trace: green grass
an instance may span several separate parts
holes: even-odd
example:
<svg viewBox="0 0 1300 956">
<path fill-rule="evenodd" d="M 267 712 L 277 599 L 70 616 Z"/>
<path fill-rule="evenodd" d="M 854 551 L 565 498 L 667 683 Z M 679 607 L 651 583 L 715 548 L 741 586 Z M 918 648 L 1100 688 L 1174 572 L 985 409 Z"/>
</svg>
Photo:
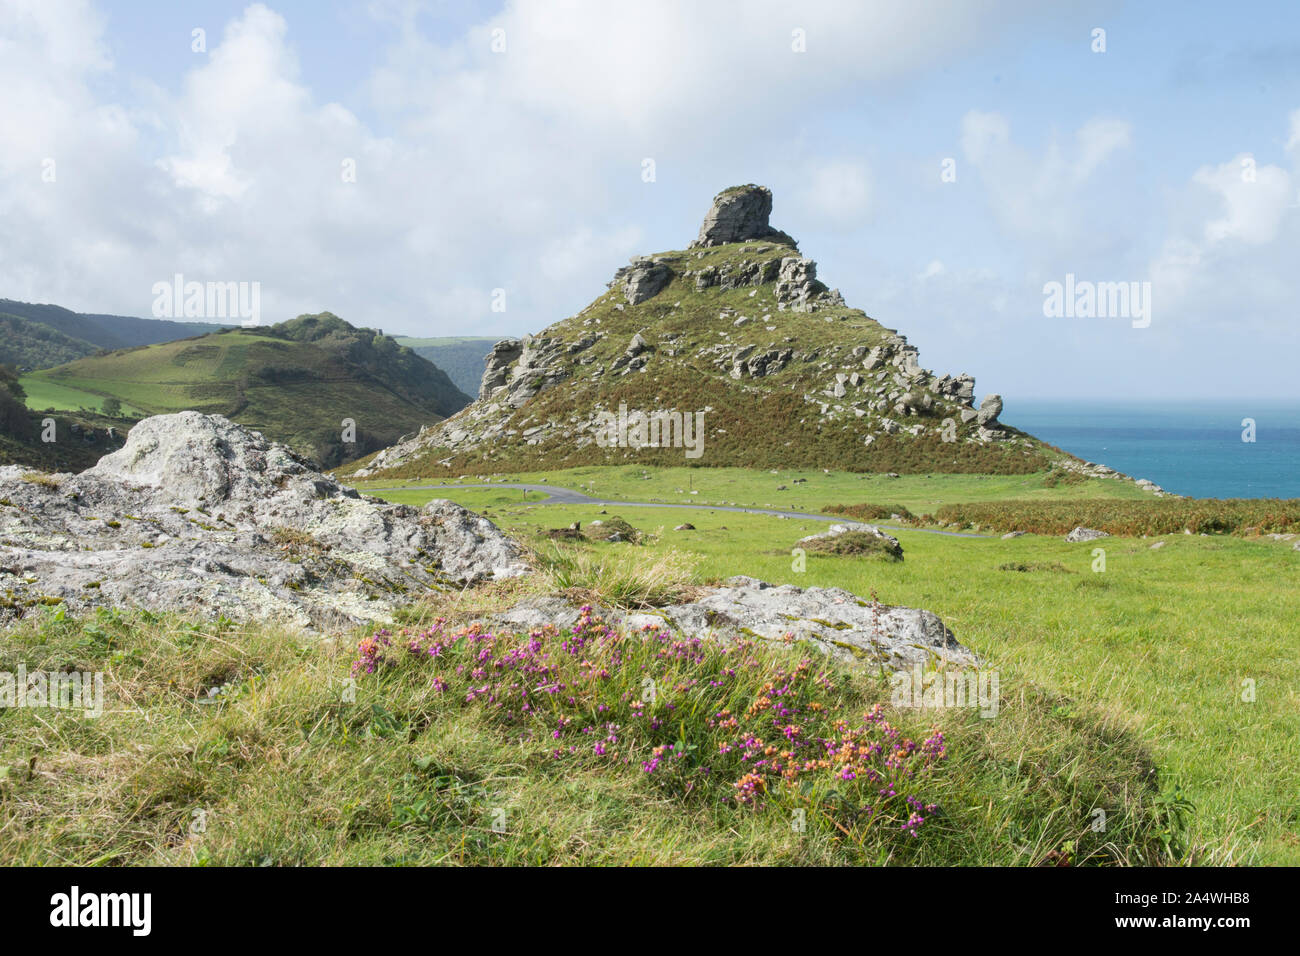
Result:
<svg viewBox="0 0 1300 956">
<path fill-rule="evenodd" d="M 530 653 L 530 636 L 501 634 L 486 645 L 460 638 L 437 659 L 370 645 L 395 663 L 349 681 L 352 642 L 323 642 L 271 628 L 242 631 L 227 623 L 102 614 L 77 624 L 51 612 L 20 627 L 0 652 L 4 667 L 67 668 L 104 673 L 104 716 L 25 708 L 0 711 L 0 864 L 15 865 L 773 864 L 1039 864 L 1060 859 L 1093 864 L 1165 862 L 1176 857 L 1183 829 L 1140 742 L 1112 719 L 1028 687 L 1003 688 L 1000 718 L 985 721 L 971 708 L 916 712 L 889 708 L 887 684 L 860 671 L 843 671 L 797 646 L 685 647 L 671 655 L 651 636 L 597 639 L 578 656 L 554 650 L 555 674 L 571 691 L 529 715 L 466 698 L 470 675 L 456 669 L 488 645 L 495 655 Z M 882 803 L 867 784 L 837 780 L 833 768 L 811 768 L 790 784 L 769 775 L 755 805 L 736 800 L 747 765 L 718 746 L 764 728 L 773 682 L 784 684 L 810 739 L 831 733 L 838 718 L 870 739 L 881 737 L 861 716 L 877 703 L 903 734 L 917 741 L 942 728 L 947 754 L 906 780 L 897 799 Z M 906 794 L 935 805 L 915 838 L 902 832 Z M 669 745 L 687 756 L 647 774 L 641 764 Z M 597 753 L 583 727 L 608 732 L 606 754 Z M 1091 830 L 1096 809 L 1107 809 L 1107 830 Z M 658 692 L 645 704 L 645 674 L 654 674 Z M 724 708 L 738 719 L 733 729 L 714 719 Z M 875 817 L 853 812 L 865 801 L 880 807 Z M 560 637 L 545 637 L 538 646 L 554 648 Z M 451 627 L 421 640 L 446 639 Z"/>
<path fill-rule="evenodd" d="M 26 393 L 26 403 L 28 408 L 38 411 L 44 411 L 49 409 L 75 411 L 84 408 L 101 413 L 103 401 L 112 393 L 98 393 L 53 380 L 44 371 L 22 375 L 19 380 Z M 138 416 L 148 414 L 145 410 L 123 399 L 123 414 Z"/>
<path fill-rule="evenodd" d="M 582 467 L 549 472 L 476 473 L 464 475 L 464 484 L 505 482 L 531 484 L 545 483 L 574 489 L 593 497 L 632 501 L 735 506 L 819 512 L 829 505 L 862 502 L 875 502 L 902 505 L 917 514 L 932 513 L 943 504 L 1013 499 L 1040 500 L 1151 500 L 1151 496 L 1128 481 L 1097 478 L 1073 485 L 1048 485 L 1048 471 L 1021 475 L 902 475 L 898 477 L 833 471 L 828 474 L 819 469 L 781 469 L 776 473 L 740 468 L 649 467 L 625 465 Z M 456 478 L 418 478 L 351 482 L 356 488 L 397 501 L 419 502 L 434 494 L 445 497 L 450 493 L 415 492 L 408 499 L 406 491 L 382 491 L 414 485 L 456 483 Z M 521 501 L 519 489 L 500 489 L 478 499 L 476 490 L 456 491 L 457 499 L 487 504 Z"/>
<path fill-rule="evenodd" d="M 403 625 L 423 630 L 436 614 L 458 621 L 538 592 L 630 607 L 689 598 L 701 583 L 742 573 L 777 583 L 843 587 L 859 595 L 932 610 L 1000 676 L 1002 708 L 993 720 L 965 710 L 890 713 L 915 740 L 940 725 L 950 756 L 925 774 L 917 795 L 940 806 L 915 840 L 862 825 L 824 783 L 810 777 L 808 790 L 775 788 L 759 808 L 728 801 L 733 779 L 650 778 L 638 766 L 656 746 L 679 740 L 707 754 L 722 741 L 710 713 L 762 697 L 762 685 L 803 659 L 800 647 L 762 646 L 736 685 L 715 691 L 716 658 L 671 673 L 676 726 L 623 738 L 625 765 L 583 756 L 555 760 L 549 720 L 630 722 L 626 682 L 579 695 L 539 723 L 466 703 L 467 675 L 405 661 L 347 688 L 356 637 L 325 641 L 299 632 L 107 613 L 72 623 L 52 607 L 16 626 L 0 649 L 0 668 L 102 670 L 110 700 L 104 718 L 18 709 L 0 711 L 0 863 L 423 864 L 436 863 L 759 864 L 989 864 L 1094 863 L 1293 864 L 1300 861 L 1300 560 L 1288 543 L 1228 536 L 1131 538 L 1068 545 L 1058 537 L 955 537 L 902 526 L 903 563 L 808 552 L 800 573 L 790 552 L 800 538 L 826 529 L 826 522 L 700 510 L 525 503 L 516 489 L 403 491 L 387 497 L 416 504 L 437 494 L 476 506 L 534 550 L 541 573 L 528 580 L 436 597 L 403 613 Z M 868 478 L 816 473 L 798 487 L 806 503 L 878 500 L 928 512 L 937 499 L 990 500 L 1000 494 L 1128 496 L 1129 485 L 1105 480 L 1044 488 L 1044 476 Z M 828 665 L 829 685 L 812 700 L 853 720 L 889 694 L 877 677 Z M 639 544 L 550 540 L 545 531 L 618 515 L 641 532 Z M 662 656 L 612 656 L 596 647 L 561 664 L 569 685 L 619 661 L 650 667 Z M 720 484 L 705 491 L 761 494 L 777 476 L 735 470 L 700 471 Z M 680 475 L 624 472 L 584 476 L 634 497 Z M 312 546 L 290 529 L 271 530 L 289 546 Z M 806 833 L 790 827 L 796 809 L 810 810 Z M 1108 814 L 1105 832 L 1090 829 L 1098 808 Z M 571 475 L 550 475 L 551 484 L 578 485 Z M 435 691 L 434 675 L 452 682 L 447 694 Z"/>
<path fill-rule="evenodd" d="M 640 509 L 619 505 L 620 515 L 650 535 L 640 550 L 670 549 L 698 556 L 698 574 L 706 579 L 745 574 L 778 583 L 843 587 L 863 596 L 875 591 L 885 603 L 924 607 L 937 613 L 962 641 L 1000 667 L 1004 682 L 1039 686 L 1070 701 L 1064 707 L 1097 708 L 1147 742 L 1161 770 L 1179 783 L 1198 808 L 1192 833 L 1199 863 L 1300 863 L 1300 628 L 1300 557 L 1285 543 L 1227 537 L 1169 536 L 1163 549 L 1150 550 L 1153 540 L 1115 538 L 1075 545 L 1054 537 L 958 538 L 905 528 L 897 531 L 907 556 L 897 564 L 808 554 L 805 573 L 793 572 L 790 551 L 799 537 L 826 529 L 824 523 L 719 512 Z M 601 517 L 592 506 L 512 506 L 491 509 L 492 520 L 532 540 L 538 530 Z M 1106 571 L 1093 572 L 1094 546 L 1106 550 Z M 596 554 L 634 545 L 581 544 Z M 1240 700 L 1247 680 L 1255 683 L 1255 702 Z M 670 530 L 683 519 L 697 526 L 693 533 Z M 1023 563 L 1032 569 L 1018 574 L 1001 569 Z M 418 492 L 404 492 L 403 500 L 418 501 Z"/>
</svg>

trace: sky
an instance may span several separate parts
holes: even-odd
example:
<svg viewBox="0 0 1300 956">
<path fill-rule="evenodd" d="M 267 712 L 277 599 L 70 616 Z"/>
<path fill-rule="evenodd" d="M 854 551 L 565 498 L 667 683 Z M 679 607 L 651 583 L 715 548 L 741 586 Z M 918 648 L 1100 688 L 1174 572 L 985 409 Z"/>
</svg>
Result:
<svg viewBox="0 0 1300 956">
<path fill-rule="evenodd" d="M 973 373 L 979 395 L 1106 400 L 1300 398 L 1300 5 L 1289 3 L 1122 2 L 717 0 L 545 0 L 459 4 L 406 0 L 284 0 L 264 3 L 53 0 L 0 1 L 0 297 L 131 315 L 154 315 L 160 281 L 257 283 L 263 324 L 324 310 L 391 334 L 515 336 L 538 331 L 586 306 L 631 256 L 685 248 L 721 188 L 756 182 L 774 190 L 773 225 L 793 235 L 828 286 L 918 347 L 923 365 L 940 373 Z M 1049 283 L 1121 283 L 1150 300 L 1147 315 L 1045 315 Z"/>
</svg>

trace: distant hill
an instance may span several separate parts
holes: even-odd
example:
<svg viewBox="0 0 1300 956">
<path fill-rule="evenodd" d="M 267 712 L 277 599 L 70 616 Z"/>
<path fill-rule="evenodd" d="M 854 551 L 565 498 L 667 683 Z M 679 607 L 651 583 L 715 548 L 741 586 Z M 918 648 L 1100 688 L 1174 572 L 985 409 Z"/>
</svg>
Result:
<svg viewBox="0 0 1300 956">
<path fill-rule="evenodd" d="M 0 299 L 0 316 L 14 317 L 36 323 L 70 340 L 93 347 L 91 351 L 119 349 L 166 342 L 233 327 L 227 324 L 149 319 L 115 315 L 78 313 L 55 305 L 26 303 L 8 299 Z M 48 367 L 70 359 L 61 356 L 53 361 L 28 361 L 19 364 L 34 368 Z M 39 352 L 29 352 L 29 359 L 39 359 Z M 39 337 L 42 332 L 28 332 L 26 337 Z M 0 352 L 0 361 L 14 363 Z M 61 354 L 56 347 L 49 354 Z"/>
<path fill-rule="evenodd" d="M 630 463 L 739 466 L 752 468 L 831 467 L 865 472 L 1008 474 L 1044 470 L 1064 455 L 999 420 L 1002 398 L 986 393 L 977 404 L 971 375 L 930 372 L 905 337 L 849 305 L 818 277 L 816 263 L 802 254 L 793 238 L 770 225 L 771 190 L 750 184 L 718 193 L 695 239 L 686 248 L 633 259 L 586 308 L 536 335 L 494 344 L 476 401 L 449 421 L 349 469 L 357 477 L 418 477 Z"/>
<path fill-rule="evenodd" d="M 289 445 L 329 467 L 369 453 L 453 414 L 471 401 L 442 370 L 377 330 L 357 328 L 329 313 L 303 316 L 268 328 L 231 329 L 186 339 L 99 354 L 21 377 L 28 407 L 103 410 L 104 399 L 116 399 L 127 414 L 152 415 L 189 409 L 224 415 Z M 355 443 L 343 442 L 344 419 L 355 421 Z"/>
<path fill-rule="evenodd" d="M 0 313 L 0 364 L 12 366 L 17 369 L 36 369 L 49 367 L 99 352 L 99 347 L 87 341 L 69 336 L 43 323 L 10 314 Z"/>
<path fill-rule="evenodd" d="M 399 337 L 397 343 L 407 346 L 445 371 L 460 390 L 470 395 L 476 395 L 486 366 L 487 357 L 498 337 L 463 336 L 423 338 Z"/>
</svg>

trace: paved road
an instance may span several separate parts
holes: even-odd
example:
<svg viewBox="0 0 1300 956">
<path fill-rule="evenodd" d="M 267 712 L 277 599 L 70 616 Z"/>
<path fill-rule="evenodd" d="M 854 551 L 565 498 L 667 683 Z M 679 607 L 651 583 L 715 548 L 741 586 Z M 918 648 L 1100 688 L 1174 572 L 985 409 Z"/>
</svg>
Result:
<svg viewBox="0 0 1300 956">
<path fill-rule="evenodd" d="M 525 502 L 529 504 L 610 505 L 624 507 L 700 510 L 766 515 L 834 523 L 852 523 L 853 519 L 798 511 L 788 511 L 751 507 L 628 501 L 620 499 L 595 498 L 573 489 L 544 484 L 503 483 L 413 485 L 366 489 L 365 493 L 389 491 L 479 489 L 499 489 L 508 488 L 542 493 L 548 495 L 543 500 Z M 908 532 L 917 532 L 967 538 L 985 538 L 985 535 L 873 523 L 879 527 Z"/>
</svg>

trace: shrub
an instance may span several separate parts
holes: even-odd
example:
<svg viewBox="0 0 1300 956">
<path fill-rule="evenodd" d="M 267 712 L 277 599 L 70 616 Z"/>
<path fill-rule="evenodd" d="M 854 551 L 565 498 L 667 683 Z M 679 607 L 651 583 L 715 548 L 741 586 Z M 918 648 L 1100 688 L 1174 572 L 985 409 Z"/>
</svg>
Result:
<svg viewBox="0 0 1300 956">
<path fill-rule="evenodd" d="M 894 561 L 900 561 L 904 558 L 901 545 L 886 538 L 864 531 L 849 531 L 841 534 L 827 537 L 816 537 L 801 541 L 799 546 L 810 552 L 838 555 L 850 555 L 862 557 L 874 557 Z"/>
<path fill-rule="evenodd" d="M 1213 534 L 1290 533 L 1300 531 L 1300 499 L 1214 499 L 1157 498 L 1145 500 L 1108 500 L 1052 501 L 1011 500 L 943 505 L 934 515 L 936 522 L 998 531 L 1019 530 L 1038 534 L 1059 535 L 1081 526 L 1125 536 L 1174 534 L 1184 532 Z"/>
<path fill-rule="evenodd" d="M 395 636 L 383 629 L 360 641 L 353 674 L 377 676 L 406 664 L 430 672 L 434 690 L 461 708 L 478 710 L 503 734 L 526 741 L 548 740 L 549 760 L 579 766 L 638 766 L 649 786 L 675 799 L 704 800 L 758 809 L 769 803 L 822 815 L 858 844 L 870 835 L 876 844 L 917 839 L 937 804 L 926 797 L 926 778 L 948 756 L 943 731 L 936 730 L 917 741 L 889 720 L 880 704 L 855 714 L 853 695 L 832 679 L 826 659 L 792 661 L 749 640 L 729 645 L 685 637 L 651 626 L 629 633 L 610 628 L 586 606 L 572 628 L 535 630 L 527 635 L 487 632 L 475 626 L 446 633 L 441 620 L 422 633 Z"/>
<path fill-rule="evenodd" d="M 830 505 L 824 509 L 827 513 L 843 515 L 866 521 L 890 520 L 895 513 L 901 520 L 908 521 L 915 520 L 915 516 L 905 507 L 897 505 L 892 506 L 864 503 L 849 505 Z"/>
</svg>

